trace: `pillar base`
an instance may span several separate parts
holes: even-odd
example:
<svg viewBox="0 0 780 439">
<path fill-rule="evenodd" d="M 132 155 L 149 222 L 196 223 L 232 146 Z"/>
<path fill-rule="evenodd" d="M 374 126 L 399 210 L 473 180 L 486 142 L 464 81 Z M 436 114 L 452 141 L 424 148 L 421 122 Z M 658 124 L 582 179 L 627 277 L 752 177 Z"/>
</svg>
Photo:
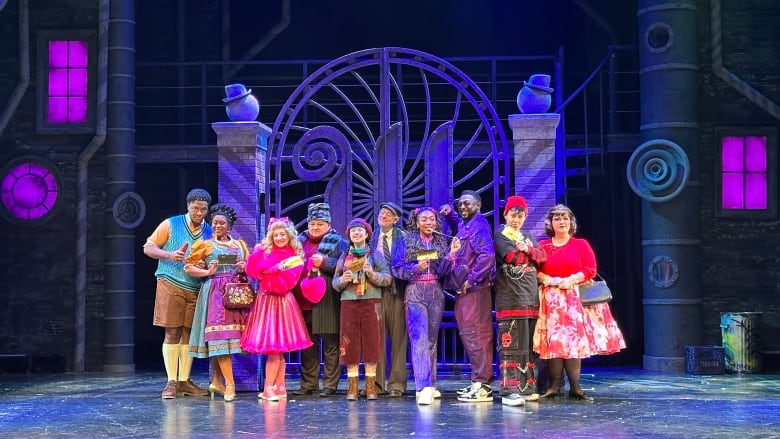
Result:
<svg viewBox="0 0 780 439">
<path fill-rule="evenodd" d="M 652 371 L 667 372 L 684 372 L 685 368 L 685 357 L 656 357 L 644 355 L 643 358 L 643 369 Z"/>
</svg>

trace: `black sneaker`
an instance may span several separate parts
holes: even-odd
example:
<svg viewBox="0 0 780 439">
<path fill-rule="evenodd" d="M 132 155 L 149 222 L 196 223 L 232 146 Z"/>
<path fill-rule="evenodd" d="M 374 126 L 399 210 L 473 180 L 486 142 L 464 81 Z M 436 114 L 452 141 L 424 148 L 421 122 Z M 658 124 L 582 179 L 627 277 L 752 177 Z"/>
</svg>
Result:
<svg viewBox="0 0 780 439">
<path fill-rule="evenodd" d="M 458 401 L 471 403 L 474 402 L 492 402 L 493 400 L 492 389 L 488 386 L 481 383 L 475 382 L 472 386 L 470 392 L 464 395 L 458 396 Z"/>
<path fill-rule="evenodd" d="M 465 395 L 472 391 L 472 389 L 474 386 L 475 382 L 471 382 L 469 385 L 463 388 L 457 390 L 456 392 L 458 396 Z"/>
</svg>

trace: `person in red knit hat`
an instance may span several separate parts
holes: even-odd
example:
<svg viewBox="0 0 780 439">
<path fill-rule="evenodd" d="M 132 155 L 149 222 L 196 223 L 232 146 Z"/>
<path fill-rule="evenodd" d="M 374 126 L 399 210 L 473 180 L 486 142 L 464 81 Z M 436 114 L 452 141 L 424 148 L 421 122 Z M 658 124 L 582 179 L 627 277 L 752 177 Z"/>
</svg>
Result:
<svg viewBox="0 0 780 439">
<path fill-rule="evenodd" d="M 534 365 L 532 354 L 532 339 L 539 310 L 538 283 L 536 278 L 539 265 L 545 261 L 546 256 L 534 237 L 524 232 L 522 228 L 528 215 L 527 201 L 521 196 L 509 196 L 503 212 L 505 224 L 494 232 L 494 244 L 496 256 L 495 310 L 499 328 L 497 347 L 500 373 L 499 390 L 503 404 L 512 406 L 523 405 L 525 401 L 538 399 L 535 382 Z"/>
</svg>

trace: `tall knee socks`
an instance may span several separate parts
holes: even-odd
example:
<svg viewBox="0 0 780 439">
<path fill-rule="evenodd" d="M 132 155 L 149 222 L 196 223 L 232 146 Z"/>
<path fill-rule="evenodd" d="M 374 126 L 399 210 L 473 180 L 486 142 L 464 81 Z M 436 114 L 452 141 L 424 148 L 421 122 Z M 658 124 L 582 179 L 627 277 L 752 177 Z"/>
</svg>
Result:
<svg viewBox="0 0 780 439">
<path fill-rule="evenodd" d="M 190 374 L 194 357 L 188 356 L 187 353 L 189 349 L 188 344 L 181 344 L 177 346 L 180 348 L 179 365 L 178 381 L 188 381 L 190 378 Z"/>
<path fill-rule="evenodd" d="M 178 344 L 164 344 L 162 346 L 162 354 L 168 381 L 178 381 L 179 366 L 181 350 Z"/>
</svg>

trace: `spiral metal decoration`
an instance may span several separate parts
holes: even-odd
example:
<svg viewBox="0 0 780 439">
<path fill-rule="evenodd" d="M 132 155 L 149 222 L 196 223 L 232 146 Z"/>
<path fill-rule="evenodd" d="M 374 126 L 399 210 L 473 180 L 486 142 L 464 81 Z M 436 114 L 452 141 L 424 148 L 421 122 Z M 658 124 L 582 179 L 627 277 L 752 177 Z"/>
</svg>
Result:
<svg viewBox="0 0 780 439">
<path fill-rule="evenodd" d="M 688 180 L 690 172 L 690 164 L 686 153 L 680 146 L 671 141 L 663 139 L 656 139 L 645 142 L 634 151 L 627 164 L 627 180 L 634 193 L 646 200 L 652 202 L 664 202 L 674 198 L 681 192 Z"/>
<path fill-rule="evenodd" d="M 349 155 L 349 142 L 343 134 L 335 128 L 323 125 L 315 127 L 306 133 L 298 140 L 293 148 L 292 161 L 293 169 L 297 176 L 305 180 L 314 181 L 334 177 L 343 171 L 344 158 Z"/>
<path fill-rule="evenodd" d="M 138 226 L 142 222 L 145 217 L 145 204 L 141 196 L 134 192 L 124 192 L 117 197 L 114 202 L 112 207 L 113 217 L 117 224 L 126 229 L 132 229 Z"/>
</svg>

